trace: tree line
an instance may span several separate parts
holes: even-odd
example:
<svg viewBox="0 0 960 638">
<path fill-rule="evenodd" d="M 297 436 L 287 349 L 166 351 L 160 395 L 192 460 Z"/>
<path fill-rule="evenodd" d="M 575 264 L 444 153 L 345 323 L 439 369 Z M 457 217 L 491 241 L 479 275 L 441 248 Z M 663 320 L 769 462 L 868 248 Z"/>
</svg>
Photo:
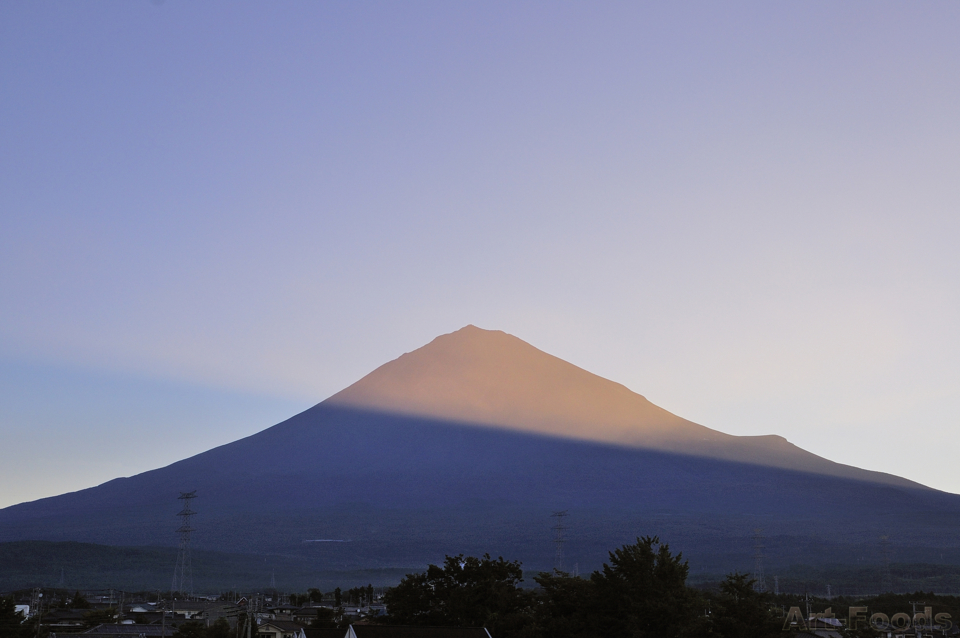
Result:
<svg viewBox="0 0 960 638">
<path fill-rule="evenodd" d="M 429 565 L 425 572 L 409 574 L 396 586 L 386 590 L 383 598 L 388 614 L 373 618 L 376 622 L 391 625 L 484 627 L 496 638 L 591 638 L 599 636 L 678 638 L 766 638 L 781 634 L 782 617 L 772 598 L 756 592 L 753 580 L 744 574 L 732 573 L 711 593 L 687 586 L 689 564 L 655 536 L 648 536 L 610 552 L 608 562 L 585 578 L 558 571 L 537 574 L 533 579 L 535 587 L 524 586 L 521 562 L 490 557 L 446 556 L 442 565 Z M 320 611 L 313 626 L 345 628 L 350 622 L 339 609 Z M 366 592 L 372 601 L 372 587 L 348 590 L 349 599 Z M 338 595 L 334 605 L 339 608 L 342 600 Z"/>
<path fill-rule="evenodd" d="M 610 552 L 609 562 L 585 578 L 563 572 L 541 573 L 534 578 L 537 588 L 523 588 L 521 563 L 500 558 L 447 556 L 442 566 L 430 565 L 424 573 L 410 574 L 384 595 L 388 613 L 381 621 L 385 624 L 486 627 L 495 638 L 591 638 L 596 636 L 665 637 L 765 638 L 780 634 L 782 621 L 763 595 L 754 590 L 752 579 L 738 572 L 727 577 L 716 592 L 702 592 L 687 585 L 689 564 L 656 537 L 648 536 Z"/>
<path fill-rule="evenodd" d="M 387 590 L 384 599 L 389 614 L 377 620 L 386 624 L 486 627 L 495 638 L 592 638 L 603 636 L 678 638 L 768 638 L 791 635 L 785 625 L 791 610 L 805 620 L 807 608 L 845 621 L 853 609 L 860 609 L 860 623 L 834 628 L 845 638 L 874 638 L 888 635 L 897 625 L 875 628 L 867 621 L 876 612 L 894 622 L 894 615 L 913 618 L 914 612 L 934 609 L 950 618 L 936 633 L 946 632 L 960 620 L 960 597 L 920 592 L 862 597 L 839 596 L 826 599 L 794 594 L 760 593 L 749 575 L 734 572 L 708 591 L 688 586 L 689 564 L 655 536 L 648 536 L 610 552 L 608 561 L 586 578 L 559 571 L 535 575 L 536 588 L 523 587 L 521 563 L 488 556 L 479 557 L 447 556 L 441 566 L 430 565 L 425 572 L 407 575 L 397 586 Z M 929 617 L 923 636 L 932 630 Z"/>
<path fill-rule="evenodd" d="M 340 607 L 345 604 L 366 605 L 372 604 L 374 600 L 374 589 L 371 583 L 364 587 L 355 587 L 344 591 L 338 587 L 329 595 L 335 607 Z M 288 596 L 289 603 L 295 606 L 302 607 L 308 604 L 320 604 L 324 599 L 325 594 L 316 588 L 311 588 L 305 593 L 293 593 Z"/>
</svg>

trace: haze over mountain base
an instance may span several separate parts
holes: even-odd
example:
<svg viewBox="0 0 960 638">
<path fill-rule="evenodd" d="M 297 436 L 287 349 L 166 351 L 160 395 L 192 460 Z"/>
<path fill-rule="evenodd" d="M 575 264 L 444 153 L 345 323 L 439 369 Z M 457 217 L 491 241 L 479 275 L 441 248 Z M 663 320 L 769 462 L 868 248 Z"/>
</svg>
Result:
<svg viewBox="0 0 960 638">
<path fill-rule="evenodd" d="M 131 591 L 168 591 L 177 548 L 111 546 L 70 542 L 22 541 L 0 544 L 0 593 L 37 587 L 72 591 L 116 589 Z M 329 570 L 323 556 L 242 554 L 197 550 L 193 552 L 194 589 L 199 593 L 212 594 L 226 591 L 269 592 L 274 581 L 279 592 L 302 592 L 314 587 L 325 591 L 371 584 L 377 587 L 395 585 L 407 574 L 423 570 L 425 565 L 347 570 Z M 883 577 L 880 566 L 838 562 L 827 565 L 770 565 L 782 592 L 825 594 L 825 585 L 830 584 L 834 595 L 868 595 L 876 593 Z M 929 591 L 943 593 L 960 593 L 960 556 L 955 550 L 946 563 L 893 563 L 890 568 L 892 590 L 899 592 Z M 716 584 L 727 572 L 705 572 L 694 562 L 689 583 L 699 585 Z M 533 586 L 536 570 L 525 569 L 526 586 Z M 745 554 L 727 560 L 745 561 L 750 558 Z M 828 553 L 842 558 L 836 547 Z M 773 539 L 778 547 L 787 539 Z"/>
</svg>

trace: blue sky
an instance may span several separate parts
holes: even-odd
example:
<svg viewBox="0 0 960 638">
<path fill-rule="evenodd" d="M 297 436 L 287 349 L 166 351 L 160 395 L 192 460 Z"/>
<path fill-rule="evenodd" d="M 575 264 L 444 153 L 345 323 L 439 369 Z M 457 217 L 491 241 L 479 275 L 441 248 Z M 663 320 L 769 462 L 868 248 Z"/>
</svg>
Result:
<svg viewBox="0 0 960 638">
<path fill-rule="evenodd" d="M 775 433 L 830 459 L 901 475 L 960 493 L 951 459 L 960 444 L 960 301 L 956 241 L 960 224 L 960 44 L 960 5 L 953 3 L 822 2 L 768 3 L 197 3 L 167 2 L 7 3 L 0 6 L 0 424 L 0 506 L 77 489 L 149 469 L 257 431 L 323 399 L 386 361 L 466 324 L 505 330 L 557 356 L 621 383 L 683 417 L 735 435 Z"/>
</svg>

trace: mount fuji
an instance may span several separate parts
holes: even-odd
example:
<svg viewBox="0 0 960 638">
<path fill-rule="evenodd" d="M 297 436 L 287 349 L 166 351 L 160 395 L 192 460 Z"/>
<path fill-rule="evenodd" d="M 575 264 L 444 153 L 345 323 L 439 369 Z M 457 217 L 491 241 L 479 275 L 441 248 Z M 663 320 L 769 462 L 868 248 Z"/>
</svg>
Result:
<svg viewBox="0 0 960 638">
<path fill-rule="evenodd" d="M 695 572 L 750 571 L 754 530 L 763 528 L 768 564 L 880 563 L 880 535 L 888 536 L 897 561 L 960 563 L 960 496 L 941 492 L 896 476 L 838 464 L 801 449 L 778 436 L 730 436 L 676 416 L 630 390 L 541 351 L 510 334 L 467 326 L 391 361 L 317 405 L 259 433 L 163 467 L 87 489 L 0 509 L 0 541 L 72 541 L 125 546 L 174 546 L 179 492 L 197 490 L 194 544 L 198 549 L 302 557 L 326 570 L 378 569 L 438 562 L 446 554 L 486 552 L 522 560 L 527 570 L 554 567 L 553 511 L 566 510 L 565 568 L 595 569 L 612 548 L 646 534 L 656 534 L 688 557 Z"/>
</svg>

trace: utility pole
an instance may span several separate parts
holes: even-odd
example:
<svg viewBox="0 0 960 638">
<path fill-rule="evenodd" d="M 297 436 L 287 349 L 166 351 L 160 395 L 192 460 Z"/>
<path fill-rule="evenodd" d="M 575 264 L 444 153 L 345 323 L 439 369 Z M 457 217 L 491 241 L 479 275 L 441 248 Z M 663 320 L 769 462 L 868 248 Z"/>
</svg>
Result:
<svg viewBox="0 0 960 638">
<path fill-rule="evenodd" d="M 253 611 L 252 606 L 252 600 L 249 600 L 247 606 L 246 615 L 241 638 L 252 638 L 252 617 Z"/>
<path fill-rule="evenodd" d="M 43 593 L 38 587 L 35 591 L 35 598 L 37 602 L 37 629 L 36 638 L 40 638 L 41 633 L 42 619 L 42 603 Z"/>
<path fill-rule="evenodd" d="M 911 621 L 915 623 L 917 615 L 917 606 L 919 605 L 923 606 L 926 605 L 925 601 L 909 601 L 909 604 L 911 604 L 913 613 L 912 612 Z M 932 627 L 923 626 L 925 630 L 933 629 Z M 920 636 L 920 631 L 917 627 L 917 636 Z"/>
</svg>

